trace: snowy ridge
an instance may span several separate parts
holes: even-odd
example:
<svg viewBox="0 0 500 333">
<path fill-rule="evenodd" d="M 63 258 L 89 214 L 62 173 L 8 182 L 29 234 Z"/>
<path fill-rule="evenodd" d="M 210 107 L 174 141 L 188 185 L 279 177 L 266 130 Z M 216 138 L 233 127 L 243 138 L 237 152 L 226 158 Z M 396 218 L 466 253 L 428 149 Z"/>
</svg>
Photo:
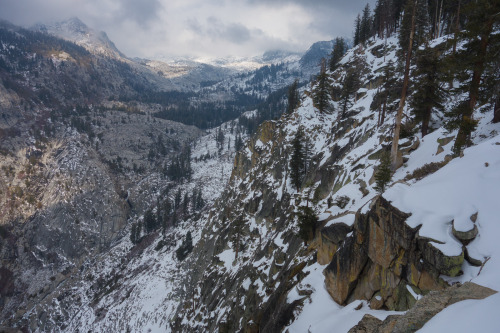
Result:
<svg viewBox="0 0 500 333">
<path fill-rule="evenodd" d="M 327 165 L 335 153 L 339 161 L 333 166 L 339 170 L 330 193 L 315 203 L 315 212 L 330 224 L 338 222 L 353 224 L 355 211 L 366 212 L 377 193 L 374 188 L 373 178 L 378 162 L 377 155 L 391 138 L 394 113 L 390 113 L 382 126 L 377 126 L 377 114 L 369 109 L 377 89 L 376 85 L 365 82 L 376 82 L 381 75 L 379 69 L 395 58 L 397 43 L 395 38 L 385 40 L 376 40 L 365 49 L 356 48 L 349 51 L 341 63 L 347 65 L 354 61 L 364 61 L 366 71 L 361 73 L 361 81 L 367 84 L 358 90 L 357 97 L 349 108 L 349 117 L 342 118 L 339 112 L 321 113 L 315 108 L 309 91 L 303 96 L 300 107 L 293 113 L 261 127 L 254 138 L 240 154 L 239 163 L 251 167 L 248 171 L 233 175 L 230 187 L 223 196 L 224 206 L 233 207 L 232 218 L 225 223 L 214 209 L 205 236 L 223 244 L 215 254 L 216 260 L 204 273 L 204 278 L 218 281 L 215 288 L 223 297 L 212 312 L 197 312 L 193 315 L 183 316 L 182 327 L 200 330 L 211 330 L 213 316 L 224 326 L 234 317 L 243 319 L 233 328 L 237 330 L 252 325 L 251 315 L 239 313 L 234 304 L 245 307 L 251 295 L 258 295 L 259 303 L 264 309 L 272 301 L 273 295 L 283 292 L 284 275 L 293 270 L 297 262 L 310 262 L 313 257 L 297 248 L 296 239 L 290 236 L 298 231 L 291 215 L 299 201 L 313 200 L 322 183 L 315 180 L 298 193 L 293 187 L 287 171 L 292 139 L 301 125 L 311 144 L 311 154 L 318 170 Z M 384 196 L 403 210 L 414 213 L 408 222 L 412 225 L 423 224 L 421 235 L 437 240 L 433 244 L 445 253 L 453 254 L 458 243 L 452 234 L 450 221 L 454 218 L 458 229 L 465 230 L 471 225 L 466 220 L 478 210 L 479 236 L 467 249 L 483 262 L 495 252 L 492 240 L 483 241 L 484 234 L 498 235 L 496 228 L 493 224 L 495 205 L 491 200 L 498 197 L 498 178 L 500 173 L 497 158 L 500 126 L 490 123 L 491 111 L 474 114 L 479 123 L 472 141 L 478 145 L 465 151 L 465 157 L 454 160 L 435 174 L 421 180 L 409 177 L 417 169 L 431 162 L 446 162 L 451 156 L 452 141 L 443 139 L 456 136 L 456 132 L 448 132 L 442 128 L 442 114 L 437 114 L 431 123 L 435 130 L 423 138 L 419 133 L 400 141 L 400 146 L 409 148 L 404 153 L 405 163 L 393 176 L 392 185 Z M 366 312 L 383 319 L 392 312 L 368 310 L 357 311 L 353 309 L 361 302 L 355 302 L 343 307 L 334 304 L 324 286 L 323 266 L 314 264 L 303 269 L 307 277 L 289 292 L 287 298 L 289 303 L 306 299 L 301 307 L 294 312 L 295 318 L 287 328 L 288 332 L 323 332 L 332 327 L 339 327 L 340 331 L 345 331 L 354 326 Z M 485 266 L 490 265 L 489 272 L 485 268 L 478 277 L 479 269 L 464 262 L 462 276 L 448 281 L 473 280 L 498 290 L 500 286 L 494 281 L 497 269 L 490 259 Z M 239 229 L 237 216 L 243 216 L 245 233 L 249 235 L 242 250 L 228 237 Z M 470 182 L 448 188 L 440 184 L 456 181 L 460 170 L 470 170 Z M 449 206 L 443 205 L 436 198 L 449 198 L 444 202 L 452 202 L 456 195 L 467 191 L 470 185 L 471 193 Z M 273 217 L 266 212 L 268 201 L 274 201 L 276 209 L 286 213 Z M 329 200 L 347 196 L 348 200 L 346 207 L 328 204 Z M 432 192 L 420 206 L 413 203 L 427 191 Z M 380 48 L 388 50 L 386 55 L 371 51 Z M 246 293 L 238 293 L 234 284 L 242 286 Z M 416 213 L 414 209 L 429 212 L 426 216 Z M 447 108 L 452 106 L 454 95 L 447 102 Z M 480 215 L 488 218 L 488 222 L 481 223 Z M 498 325 L 493 317 L 490 328 Z M 334 101 L 334 108 L 339 111 L 340 105 Z M 481 156 L 493 156 L 475 162 Z M 311 292 L 310 296 L 304 297 L 304 290 Z M 318 314 L 323 314 L 322 320 L 316 320 Z M 201 291 L 201 298 L 209 297 Z"/>
</svg>

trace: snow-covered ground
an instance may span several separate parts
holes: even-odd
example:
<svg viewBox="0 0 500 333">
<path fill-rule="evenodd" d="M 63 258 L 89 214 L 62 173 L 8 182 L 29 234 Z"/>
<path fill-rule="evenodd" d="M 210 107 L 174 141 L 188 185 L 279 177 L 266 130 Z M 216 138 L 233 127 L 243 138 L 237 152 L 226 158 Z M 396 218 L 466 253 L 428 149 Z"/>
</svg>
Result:
<svg viewBox="0 0 500 333">
<path fill-rule="evenodd" d="M 432 244 L 448 255 L 459 255 L 462 251 L 462 244 L 452 235 L 452 220 L 457 231 L 468 231 L 476 225 L 479 231 L 477 238 L 467 246 L 470 256 L 485 263 L 483 267 L 473 267 L 465 261 L 462 268 L 464 274 L 452 279 L 448 278 L 449 283 L 470 281 L 500 291 L 500 247 L 497 242 L 500 232 L 500 134 L 500 124 L 491 124 L 492 113 L 478 113 L 474 116 L 479 120 L 479 126 L 472 138 L 476 145 L 465 150 L 463 157 L 454 159 L 440 170 L 419 181 L 415 180 L 403 181 L 406 176 L 428 163 L 441 162 L 450 154 L 453 142 L 440 146 L 438 139 L 456 136 L 456 132 L 448 132 L 441 127 L 423 138 L 420 134 L 414 135 L 420 143 L 419 147 L 408 155 L 408 161 L 393 175 L 392 184 L 383 196 L 399 209 L 412 214 L 407 223 L 413 227 L 421 224 L 420 235 L 437 240 Z M 329 137 L 330 126 L 338 121 L 337 113 L 318 115 L 312 105 L 311 99 L 306 98 L 298 112 L 296 121 L 289 122 L 287 129 L 290 141 L 300 125 L 307 129 L 314 128 L 314 137 L 310 138 L 316 153 L 329 151 L 335 143 L 340 146 L 348 144 L 350 138 L 373 131 L 366 141 L 349 152 L 342 161 L 342 169 L 348 171 L 339 177 L 345 178 L 345 185 L 333 194 L 333 198 L 346 196 L 350 199 L 347 207 L 342 209 L 336 206 L 327 208 L 326 200 L 318 204 L 320 220 L 332 219 L 329 224 L 340 220 L 348 225 L 354 223 L 354 213 L 359 209 L 366 211 L 377 192 L 368 184 L 369 195 L 364 195 L 359 189 L 361 183 L 369 184 L 378 161 L 369 159 L 369 155 L 380 149 L 381 138 L 387 135 L 387 127 L 376 128 L 376 118 L 370 108 L 375 89 L 367 91 L 350 109 L 360 111 L 355 117 L 361 124 L 351 130 L 348 135 L 333 143 Z M 326 266 L 316 264 L 307 268 L 310 273 L 300 284 L 313 286 L 314 290 L 309 302 L 305 304 L 297 319 L 287 329 L 291 332 L 345 332 L 358 323 L 366 312 L 382 320 L 392 312 L 371 310 L 365 302 L 357 301 L 343 307 L 333 301 L 325 288 L 323 271 Z M 500 309 L 500 296 L 497 294 L 481 301 L 471 300 L 452 305 L 434 318 L 422 328 L 421 332 L 469 332 L 473 330 L 484 332 L 500 332 L 500 319 L 497 314 Z M 363 54 L 373 74 L 390 60 L 394 61 L 396 40 L 392 38 L 387 41 L 387 49 L 393 49 L 384 59 L 375 57 L 369 50 Z M 295 289 L 289 293 L 289 302 L 300 298 Z M 346 64 L 354 55 L 355 50 L 350 50 L 342 62 Z M 382 45 L 385 41 L 378 40 L 370 49 Z M 393 124 L 393 115 L 389 115 L 386 124 Z M 477 212 L 477 222 L 472 222 L 470 217 Z M 322 164 L 326 161 L 330 154 L 324 154 Z M 360 310 L 354 310 L 360 303 L 364 303 Z M 360 164 L 364 167 L 349 172 Z M 442 148 L 443 152 L 438 152 L 438 147 Z"/>
<path fill-rule="evenodd" d="M 170 330 L 169 323 L 179 304 L 183 295 L 183 285 L 190 283 L 189 278 L 182 269 L 182 264 L 176 257 L 175 251 L 181 244 L 187 233 L 191 232 L 194 245 L 198 242 L 208 217 L 207 212 L 198 218 L 192 216 L 175 227 L 168 229 L 164 237 L 159 235 L 141 251 L 133 248 L 128 235 L 107 252 L 101 255 L 92 263 L 88 263 L 82 274 L 83 278 L 72 287 L 72 294 L 80 299 L 81 304 L 72 304 L 68 310 L 73 313 L 65 331 L 102 331 L 165 332 Z M 192 179 L 188 182 L 178 185 L 183 193 L 192 193 L 194 189 L 201 189 L 205 204 L 210 207 L 223 190 L 231 173 L 235 153 L 234 142 L 239 134 L 245 141 L 247 134 L 238 127 L 238 121 L 224 124 L 210 131 L 196 143 L 192 144 Z M 215 139 L 215 133 L 219 130 L 223 131 L 225 139 L 219 151 Z M 50 305 L 54 316 L 64 311 L 54 297 L 54 302 Z M 161 241 L 167 242 L 160 250 L 155 249 Z M 174 188 L 170 193 L 175 193 L 178 188 Z M 251 111 L 246 116 L 252 116 Z"/>
</svg>

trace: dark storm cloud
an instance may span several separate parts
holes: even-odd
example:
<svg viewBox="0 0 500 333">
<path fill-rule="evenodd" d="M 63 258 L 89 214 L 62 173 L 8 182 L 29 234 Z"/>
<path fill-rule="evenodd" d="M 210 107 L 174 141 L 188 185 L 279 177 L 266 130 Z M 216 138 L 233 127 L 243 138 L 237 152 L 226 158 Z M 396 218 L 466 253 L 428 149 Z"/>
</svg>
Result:
<svg viewBox="0 0 500 333">
<path fill-rule="evenodd" d="M 159 18 L 159 11 L 163 8 L 159 0 L 143 0 L 139 1 L 135 0 L 120 0 L 119 2 L 121 6 L 120 19 L 130 19 L 134 21 L 139 25 L 143 27 L 147 27 Z"/>
<path fill-rule="evenodd" d="M 130 56 L 148 57 L 152 55 L 169 54 L 220 56 L 226 54 L 243 56 L 262 54 L 265 50 L 278 48 L 299 51 L 307 49 L 311 44 L 319 40 L 329 40 L 338 36 L 351 37 L 354 19 L 368 1 L 373 9 L 375 0 L 207 0 L 0 0 L 0 19 L 6 19 L 16 24 L 28 26 L 38 22 L 43 23 L 64 20 L 75 15 L 93 29 L 106 31 L 121 51 Z"/>
<path fill-rule="evenodd" d="M 215 17 L 211 16 L 206 19 L 206 25 L 202 26 L 197 20 L 192 19 L 187 22 L 190 30 L 199 35 L 205 37 L 207 37 L 213 40 L 224 40 L 236 44 L 243 44 L 251 39 L 251 31 L 247 27 L 240 23 L 226 23 Z"/>
<path fill-rule="evenodd" d="M 100 0 L 79 0 L 75 1 L 63 0 L 46 0 L 42 1 L 34 0 L 0 0 L 0 17 L 18 24 L 28 25 L 37 22 L 42 22 L 50 20 L 59 20 L 67 18 L 71 16 L 77 16 L 83 19 L 88 19 L 94 17 L 106 18 L 107 20 L 116 21 L 130 20 L 145 28 L 158 19 L 158 13 L 162 10 L 161 0 L 144 0 L 140 1 L 132 0 L 110 0 L 106 1 Z"/>
</svg>

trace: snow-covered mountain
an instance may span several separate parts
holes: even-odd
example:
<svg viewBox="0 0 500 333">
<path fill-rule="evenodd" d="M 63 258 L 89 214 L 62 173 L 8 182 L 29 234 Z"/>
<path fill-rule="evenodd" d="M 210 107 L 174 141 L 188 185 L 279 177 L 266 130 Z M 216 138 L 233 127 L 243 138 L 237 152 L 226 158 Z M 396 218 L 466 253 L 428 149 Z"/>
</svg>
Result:
<svg viewBox="0 0 500 333">
<path fill-rule="evenodd" d="M 179 66 L 195 66 L 201 64 L 205 64 L 213 66 L 225 68 L 231 70 L 235 73 L 255 70 L 261 67 L 268 65 L 282 63 L 290 63 L 298 61 L 304 53 L 298 52 L 293 52 L 281 50 L 274 50 L 272 51 L 268 51 L 259 56 L 247 57 L 222 57 L 216 58 L 184 56 L 185 57 L 173 56 L 169 56 L 161 55 L 153 57 L 154 60 L 160 61 L 170 65 Z"/>
<path fill-rule="evenodd" d="M 269 93 L 280 89 L 290 84 L 296 79 L 305 82 L 318 72 L 322 58 L 328 58 L 332 49 L 333 41 L 316 42 L 305 53 L 280 50 L 270 50 L 259 56 L 247 57 L 202 58 L 196 57 L 171 57 L 163 55 L 156 56 L 151 59 L 130 59 L 120 52 L 108 38 L 105 32 L 98 32 L 87 26 L 78 18 L 74 17 L 65 21 L 47 24 L 38 24 L 32 27 L 33 30 L 47 33 L 80 45 L 93 54 L 111 58 L 126 63 L 137 71 L 142 73 L 159 86 L 167 90 L 198 91 L 205 87 L 222 82 L 215 89 L 222 89 L 231 94 L 232 87 L 238 87 L 246 94 L 259 96 L 263 98 Z M 272 78 L 261 77 L 258 70 L 273 67 Z"/>
<path fill-rule="evenodd" d="M 118 50 L 114 44 L 103 31 L 97 31 L 89 27 L 79 19 L 76 16 L 67 20 L 45 24 L 41 23 L 34 25 L 31 29 L 53 35 L 66 40 L 71 41 L 93 53 L 112 58 L 119 59 L 127 58 L 126 56 Z"/>
<path fill-rule="evenodd" d="M 328 42 L 317 43 L 297 61 L 272 63 L 285 55 L 280 52 L 266 54 L 271 64 L 199 87 L 187 80 L 190 93 L 155 94 L 136 83 L 153 83 L 117 65 L 120 80 L 116 87 L 106 86 L 105 98 L 84 89 L 100 72 L 86 72 L 84 64 L 94 59 L 75 45 L 63 45 L 62 51 L 34 56 L 31 47 L 20 42 L 23 31 L 9 26 L 2 31 L 1 68 L 0 192 L 8 194 L 0 197 L 0 329 L 40 332 L 108 331 L 113 332 L 384 332 L 499 331 L 500 250 L 497 199 L 500 195 L 500 121 L 497 97 L 488 88 L 469 119 L 475 120 L 468 147 L 459 152 L 454 147 L 459 129 L 448 126 L 449 116 L 470 96 L 457 88 L 468 88 L 472 70 L 443 80 L 442 108 L 432 109 L 428 133 L 423 133 L 417 111 L 418 84 L 410 87 L 396 158 L 398 162 L 392 173 L 386 157 L 392 143 L 404 72 L 395 68 L 401 49 L 397 32 L 385 39 L 371 37 L 346 52 L 333 71 L 327 70 L 310 84 L 302 85 L 295 109 L 285 112 L 286 103 L 266 104 L 279 118 L 264 122 L 251 134 L 247 125 L 259 117 L 259 108 L 206 131 L 158 118 L 183 105 L 185 113 L 211 99 L 210 108 L 224 104 L 237 94 L 263 97 L 284 87 L 290 82 L 314 73 L 320 54 L 330 52 Z M 465 42 L 454 47 L 452 35 L 431 40 L 425 48 L 443 58 L 464 51 Z M 66 80 L 51 94 L 41 89 L 42 79 L 57 81 L 75 72 L 86 84 Z M 499 63 L 487 58 L 485 82 L 498 84 L 495 74 Z M 140 60 L 137 64 L 163 72 L 159 62 Z M 186 81 L 186 74 L 201 65 L 188 63 L 178 76 Z M 417 82 L 424 74 L 414 75 L 420 64 L 412 66 L 410 81 Z M 157 102 L 166 97 L 180 99 L 181 103 L 169 105 Z M 119 100 L 112 95 L 124 92 L 130 94 Z M 63 99 L 70 91 L 78 91 L 69 99 Z"/>
</svg>

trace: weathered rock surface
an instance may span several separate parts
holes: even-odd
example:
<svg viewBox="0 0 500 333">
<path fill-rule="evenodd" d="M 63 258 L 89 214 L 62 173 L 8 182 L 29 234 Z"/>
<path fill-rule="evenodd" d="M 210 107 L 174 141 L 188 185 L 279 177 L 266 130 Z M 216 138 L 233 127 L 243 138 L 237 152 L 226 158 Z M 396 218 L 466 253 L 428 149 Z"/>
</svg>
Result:
<svg viewBox="0 0 500 333">
<path fill-rule="evenodd" d="M 345 304 L 357 299 L 362 299 L 370 301 L 371 307 L 375 309 L 407 310 L 414 304 L 415 300 L 408 288 L 412 288 L 418 293 L 423 293 L 444 288 L 447 284 L 438 276 L 442 274 L 452 276 L 459 274 L 464 258 L 464 253 L 458 256 L 448 257 L 431 244 L 429 239 L 422 238 L 418 234 L 418 228 L 412 229 L 405 222 L 409 215 L 400 211 L 392 206 L 382 197 L 378 197 L 372 204 L 371 209 L 365 214 L 357 213 L 352 236 L 345 239 L 327 267 L 324 271 L 327 290 L 335 301 L 340 304 Z M 343 233 L 338 233 L 336 237 L 340 237 Z"/>
<path fill-rule="evenodd" d="M 74 273 L 84 269 L 95 256 L 109 249 L 114 242 L 123 237 L 130 217 L 142 213 L 147 206 L 147 202 L 135 198 L 147 199 L 153 196 L 162 179 L 156 172 L 163 167 L 164 159 L 177 153 L 174 147 L 184 144 L 202 133 L 198 129 L 169 121 L 148 119 L 147 115 L 108 111 L 104 112 L 91 112 L 85 117 L 73 116 L 97 125 L 93 127 L 94 140 L 84 131 L 79 131 L 61 122 L 39 120 L 39 125 L 26 118 L 15 126 L 27 130 L 20 132 L 4 132 L 1 143 L 2 155 L 0 166 L 0 194 L 0 280 L 3 286 L 0 291 L 0 322 L 18 324 L 25 312 L 42 303 L 60 285 L 65 284 Z M 165 151 L 163 155 L 148 159 L 148 151 L 157 144 L 160 136 L 164 139 Z M 51 135 L 31 135 L 29 128 L 46 128 L 50 125 L 53 129 Z M 175 133 L 167 134 L 165 128 L 172 129 Z M 127 136 L 134 131 L 134 141 Z M 44 316 L 39 316 L 39 324 L 44 322 Z M 167 182 L 168 178 L 163 177 L 163 182 Z M 136 164 L 140 171 L 132 167 Z"/>
<path fill-rule="evenodd" d="M 320 230 L 317 258 L 317 262 L 323 265 L 330 263 L 339 246 L 345 238 L 352 228 L 347 225 L 343 223 L 336 223 L 333 225 L 325 227 Z"/>
<path fill-rule="evenodd" d="M 433 291 L 416 302 L 415 306 L 403 315 L 393 315 L 389 316 L 383 321 L 370 315 L 365 315 L 360 322 L 349 331 L 349 333 L 389 333 L 393 332 L 404 333 L 408 333 L 415 332 L 424 326 L 425 323 L 445 308 L 457 302 L 469 299 L 483 299 L 496 293 L 496 291 L 476 284 L 471 282 L 467 282 L 462 285 L 457 284 L 441 291 Z"/>
</svg>

